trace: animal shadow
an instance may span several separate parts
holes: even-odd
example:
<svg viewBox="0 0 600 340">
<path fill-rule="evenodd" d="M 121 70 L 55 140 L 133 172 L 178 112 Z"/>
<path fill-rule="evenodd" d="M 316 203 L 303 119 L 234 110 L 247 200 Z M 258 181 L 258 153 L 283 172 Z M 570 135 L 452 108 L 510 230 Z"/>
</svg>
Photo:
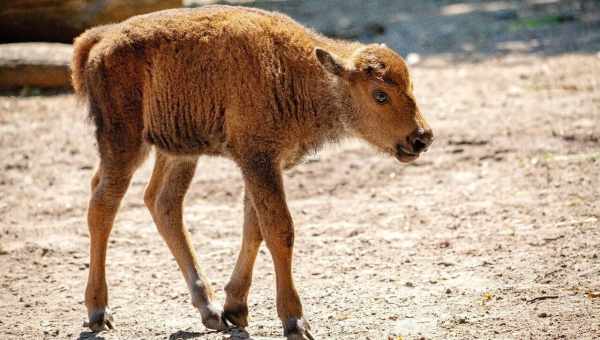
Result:
<svg viewBox="0 0 600 340">
<path fill-rule="evenodd" d="M 98 334 L 100 333 L 88 331 L 83 331 L 83 333 L 82 331 L 77 339 L 80 340 L 104 340 L 106 339 Z"/>
<path fill-rule="evenodd" d="M 205 335 L 209 334 L 216 333 L 211 331 L 207 332 L 197 332 L 181 331 L 182 330 L 173 333 L 169 336 L 169 340 L 183 340 L 199 338 Z M 245 330 L 241 330 L 236 328 L 233 328 L 223 334 L 229 336 L 223 339 L 227 340 L 254 340 Z"/>
</svg>

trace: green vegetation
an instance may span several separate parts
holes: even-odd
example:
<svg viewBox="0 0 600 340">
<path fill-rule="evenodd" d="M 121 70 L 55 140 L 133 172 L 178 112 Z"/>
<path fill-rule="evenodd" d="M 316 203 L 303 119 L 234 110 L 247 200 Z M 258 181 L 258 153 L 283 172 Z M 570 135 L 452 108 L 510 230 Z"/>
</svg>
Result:
<svg viewBox="0 0 600 340">
<path fill-rule="evenodd" d="M 566 22 L 573 21 L 576 19 L 574 16 L 565 14 L 561 14 L 557 15 L 547 15 L 539 17 L 529 18 L 524 18 L 518 19 L 511 23 L 509 29 L 512 31 L 519 31 L 525 29 L 535 29 L 544 27 L 549 26 L 561 24 Z"/>
</svg>

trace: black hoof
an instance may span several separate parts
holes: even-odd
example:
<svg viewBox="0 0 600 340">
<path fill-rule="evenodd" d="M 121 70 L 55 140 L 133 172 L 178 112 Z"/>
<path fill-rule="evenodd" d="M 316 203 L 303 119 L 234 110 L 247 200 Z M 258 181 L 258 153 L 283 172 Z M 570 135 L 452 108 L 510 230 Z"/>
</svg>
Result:
<svg viewBox="0 0 600 340">
<path fill-rule="evenodd" d="M 223 314 L 223 318 L 230 322 L 236 326 L 242 328 L 246 328 L 248 325 L 247 317 L 248 315 L 248 309 L 247 305 L 238 305 L 233 307 L 225 306 Z"/>
<path fill-rule="evenodd" d="M 310 326 L 302 317 L 301 319 L 295 318 L 290 318 L 284 324 L 284 336 L 286 336 L 287 340 L 315 340 L 315 339 L 310 332 Z"/>
<path fill-rule="evenodd" d="M 92 313 L 89 317 L 89 322 L 84 323 L 84 327 L 88 327 L 94 332 L 99 332 L 111 329 L 114 329 L 113 323 L 113 319 L 112 315 L 108 309 L 100 310 Z"/>
<path fill-rule="evenodd" d="M 229 326 L 224 318 L 223 318 L 221 310 L 213 305 L 210 305 L 200 308 L 201 318 L 202 316 L 202 322 L 206 328 L 213 330 L 221 331 L 228 330 Z"/>
</svg>

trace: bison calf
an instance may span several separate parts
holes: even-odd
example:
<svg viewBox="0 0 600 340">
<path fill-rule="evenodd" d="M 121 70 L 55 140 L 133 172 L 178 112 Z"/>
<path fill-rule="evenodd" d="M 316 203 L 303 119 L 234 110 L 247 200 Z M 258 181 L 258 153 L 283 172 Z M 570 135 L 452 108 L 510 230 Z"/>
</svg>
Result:
<svg viewBox="0 0 600 340">
<path fill-rule="evenodd" d="M 247 298 L 257 251 L 263 239 L 272 255 L 276 274 L 277 310 L 288 339 L 311 339 L 292 277 L 292 251 L 294 243 L 294 227 L 284 194 L 282 169 L 294 165 L 307 153 L 320 147 L 323 143 L 349 136 L 357 136 L 403 162 L 415 160 L 431 143 L 433 134 L 418 109 L 406 64 L 399 55 L 383 45 L 366 45 L 329 39 L 305 28 L 286 16 L 259 10 L 222 6 L 211 6 L 198 9 L 169 10 L 135 17 L 121 23 L 91 29 L 77 38 L 72 66 L 74 88 L 80 97 L 88 99 L 90 116 L 95 125 L 100 158 L 99 167 L 92 180 L 92 196 L 89 204 L 88 219 L 91 242 L 89 276 L 85 296 L 90 328 L 95 331 L 111 327 L 105 273 L 107 241 L 121 200 L 137 167 L 143 162 L 152 146 L 156 148 L 156 162 L 145 196 L 146 205 L 183 274 L 190 291 L 193 305 L 199 309 L 204 325 L 212 329 L 225 329 L 228 321 L 240 327 L 247 326 Z M 219 155 L 232 159 L 241 169 L 245 184 L 243 244 L 232 276 L 225 288 L 227 296 L 223 310 L 212 304 L 213 291 L 197 260 L 182 220 L 182 203 L 193 176 L 199 155 Z"/>
</svg>

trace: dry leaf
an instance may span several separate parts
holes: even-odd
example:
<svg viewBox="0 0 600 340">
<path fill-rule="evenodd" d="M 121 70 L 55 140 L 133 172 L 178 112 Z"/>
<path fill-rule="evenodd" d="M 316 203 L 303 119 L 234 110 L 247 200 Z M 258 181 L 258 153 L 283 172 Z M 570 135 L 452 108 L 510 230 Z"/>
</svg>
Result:
<svg viewBox="0 0 600 340">
<path fill-rule="evenodd" d="M 487 302 L 491 300 L 493 298 L 493 294 L 490 292 L 485 292 L 482 297 L 481 305 L 483 305 Z"/>
<path fill-rule="evenodd" d="M 587 297 L 591 299 L 596 298 L 600 298 L 600 291 L 594 292 L 590 291 L 589 290 L 586 294 Z"/>
</svg>

